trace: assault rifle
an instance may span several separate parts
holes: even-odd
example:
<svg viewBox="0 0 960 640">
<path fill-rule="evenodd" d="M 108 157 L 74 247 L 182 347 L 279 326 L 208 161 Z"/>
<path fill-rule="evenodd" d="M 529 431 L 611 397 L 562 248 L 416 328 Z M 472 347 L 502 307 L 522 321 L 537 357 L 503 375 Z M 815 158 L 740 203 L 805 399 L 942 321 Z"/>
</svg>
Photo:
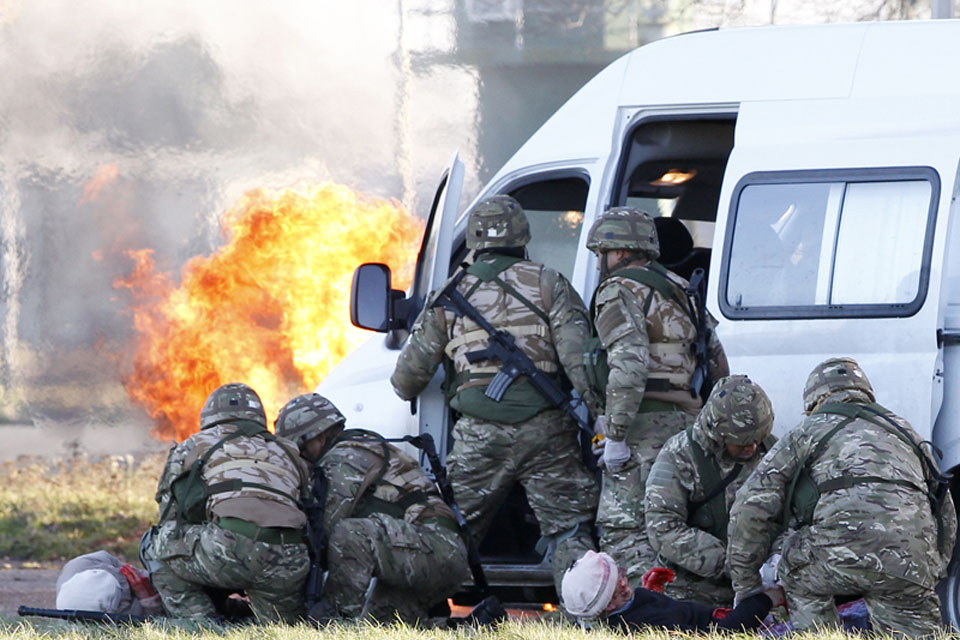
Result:
<svg viewBox="0 0 960 640">
<path fill-rule="evenodd" d="M 705 303 L 706 298 L 705 285 L 705 272 L 703 268 L 698 268 L 693 271 L 685 292 L 693 301 L 695 305 L 696 337 L 693 347 L 693 353 L 696 359 L 695 369 L 690 384 L 691 395 L 695 398 L 708 396 L 713 386 L 713 382 L 710 377 L 709 364 L 709 342 L 710 330 L 707 325 L 706 319 L 707 315 Z"/>
<path fill-rule="evenodd" d="M 311 564 L 304 590 L 304 599 L 309 618 L 319 620 L 328 616 L 325 610 L 326 604 L 322 600 L 327 570 L 327 533 L 323 525 L 323 518 L 328 485 L 326 477 L 318 464 L 313 467 L 313 484 L 311 493 L 305 504 Z"/>
<path fill-rule="evenodd" d="M 468 562 L 475 584 L 484 596 L 490 589 L 482 568 L 478 545 L 471 533 L 467 522 L 455 499 L 452 486 L 447 476 L 445 468 L 440 459 L 436 449 L 434 440 L 430 434 L 425 433 L 418 436 L 405 436 L 400 438 L 384 439 L 391 442 L 407 442 L 423 451 L 429 463 L 442 499 L 450 507 L 453 512 L 467 548 Z"/>
<path fill-rule="evenodd" d="M 449 309 L 458 315 L 468 317 L 489 335 L 487 349 L 469 352 L 464 355 L 470 364 L 485 360 L 498 360 L 503 364 L 486 389 L 485 395 L 495 401 L 499 402 L 510 385 L 521 375 L 526 376 L 537 391 L 554 406 L 562 410 L 574 419 L 579 428 L 585 432 L 589 439 L 595 435 L 585 419 L 577 413 L 572 405 L 570 396 L 545 373 L 537 368 L 531 358 L 518 347 L 514 336 L 505 330 L 496 330 L 458 290 L 457 286 L 466 272 L 462 270 L 439 294 L 436 303 Z"/>
<path fill-rule="evenodd" d="M 162 616 L 145 616 L 141 615 L 108 613 L 96 611 L 65 609 L 50 609 L 21 606 L 17 608 L 19 616 L 33 616 L 60 619 L 70 621 L 83 621 L 118 624 L 141 624 L 153 620 L 160 620 Z"/>
</svg>

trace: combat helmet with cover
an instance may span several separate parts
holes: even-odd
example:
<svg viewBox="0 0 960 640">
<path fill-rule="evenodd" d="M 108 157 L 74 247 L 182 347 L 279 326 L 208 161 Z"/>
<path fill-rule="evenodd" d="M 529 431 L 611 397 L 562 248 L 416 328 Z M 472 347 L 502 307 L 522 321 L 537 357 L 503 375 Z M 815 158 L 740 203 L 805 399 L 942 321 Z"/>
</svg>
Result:
<svg viewBox="0 0 960 640">
<path fill-rule="evenodd" d="M 344 425 L 346 420 L 342 413 L 326 398 L 316 393 L 301 395 L 291 400 L 280 410 L 275 425 L 276 435 L 283 437 L 294 442 L 302 449 L 307 442 L 332 428 Z"/>
<path fill-rule="evenodd" d="M 713 389 L 703 410 L 704 418 L 708 429 L 725 444 L 745 446 L 761 442 L 771 434 L 774 420 L 772 405 L 767 395 L 762 388 L 745 375 L 731 375 L 719 380 Z"/>
<path fill-rule="evenodd" d="M 638 207 L 614 207 L 605 212 L 596 219 L 588 233 L 587 248 L 599 256 L 604 252 L 617 249 L 628 251 L 645 253 L 650 260 L 656 260 L 660 254 L 659 240 L 653 218 L 647 213 Z"/>
<path fill-rule="evenodd" d="M 821 401 L 828 396 L 838 391 L 847 390 L 859 391 L 868 396 L 869 402 L 873 402 L 875 398 L 873 389 L 865 374 L 856 361 L 847 357 L 830 358 L 814 368 L 808 377 L 804 388 L 803 397 L 804 409 L 806 413 L 812 412 Z"/>
<path fill-rule="evenodd" d="M 266 417 L 262 402 L 255 390 L 243 383 L 230 383 L 221 386 L 212 392 L 207 398 L 201 411 L 200 420 L 201 431 L 222 423 L 241 420 L 254 422 L 265 428 L 266 424 Z"/>
<path fill-rule="evenodd" d="M 526 246 L 531 240 L 530 226 L 523 208 L 516 199 L 508 195 L 496 195 L 484 199 L 477 204 L 470 213 L 467 224 L 466 245 L 468 249 L 509 248 Z"/>
</svg>

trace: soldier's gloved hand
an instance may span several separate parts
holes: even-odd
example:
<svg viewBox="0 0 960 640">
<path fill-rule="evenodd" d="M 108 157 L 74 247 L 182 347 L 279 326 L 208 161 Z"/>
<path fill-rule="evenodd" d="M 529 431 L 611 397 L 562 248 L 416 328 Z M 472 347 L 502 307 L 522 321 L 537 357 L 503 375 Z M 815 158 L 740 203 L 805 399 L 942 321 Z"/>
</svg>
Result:
<svg viewBox="0 0 960 640">
<path fill-rule="evenodd" d="M 761 567 L 759 572 L 764 590 L 776 588 L 778 586 L 777 575 L 777 567 L 781 557 L 780 553 L 773 553 Z"/>
<path fill-rule="evenodd" d="M 605 438 L 605 444 L 603 450 L 603 462 L 607 470 L 611 472 L 618 472 L 631 457 L 631 452 L 629 447 L 625 441 L 619 441 Z"/>
<path fill-rule="evenodd" d="M 594 429 L 595 433 L 602 436 L 606 435 L 605 427 L 606 427 L 606 415 L 599 415 L 594 422 Z"/>
</svg>

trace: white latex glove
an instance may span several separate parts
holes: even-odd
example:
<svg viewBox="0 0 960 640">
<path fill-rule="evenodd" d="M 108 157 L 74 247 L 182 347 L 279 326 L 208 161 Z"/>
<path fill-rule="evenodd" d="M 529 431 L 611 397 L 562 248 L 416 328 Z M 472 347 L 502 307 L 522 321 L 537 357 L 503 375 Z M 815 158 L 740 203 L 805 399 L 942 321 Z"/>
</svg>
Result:
<svg viewBox="0 0 960 640">
<path fill-rule="evenodd" d="M 781 557 L 780 553 L 773 553 L 761 567 L 759 572 L 764 590 L 772 589 L 778 586 L 777 575 L 777 567 Z"/>
<path fill-rule="evenodd" d="M 631 457 L 631 452 L 629 447 L 625 441 L 619 441 L 605 438 L 605 444 L 603 450 L 603 462 L 607 470 L 611 472 L 618 472 Z"/>
<path fill-rule="evenodd" d="M 594 422 L 594 430 L 596 434 L 604 436 L 606 435 L 605 429 L 606 425 L 606 415 L 599 415 Z"/>
</svg>

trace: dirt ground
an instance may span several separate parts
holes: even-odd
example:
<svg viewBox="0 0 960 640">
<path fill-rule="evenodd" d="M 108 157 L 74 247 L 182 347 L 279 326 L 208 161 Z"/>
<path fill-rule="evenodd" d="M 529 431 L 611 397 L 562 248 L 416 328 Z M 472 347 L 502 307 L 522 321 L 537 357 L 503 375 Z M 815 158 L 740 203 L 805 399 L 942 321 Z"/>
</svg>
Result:
<svg viewBox="0 0 960 640">
<path fill-rule="evenodd" d="M 55 608 L 55 584 L 61 568 L 32 568 L 11 562 L 9 563 L 0 563 L 0 614 L 15 616 L 19 606 L 24 605 L 42 608 Z"/>
</svg>

